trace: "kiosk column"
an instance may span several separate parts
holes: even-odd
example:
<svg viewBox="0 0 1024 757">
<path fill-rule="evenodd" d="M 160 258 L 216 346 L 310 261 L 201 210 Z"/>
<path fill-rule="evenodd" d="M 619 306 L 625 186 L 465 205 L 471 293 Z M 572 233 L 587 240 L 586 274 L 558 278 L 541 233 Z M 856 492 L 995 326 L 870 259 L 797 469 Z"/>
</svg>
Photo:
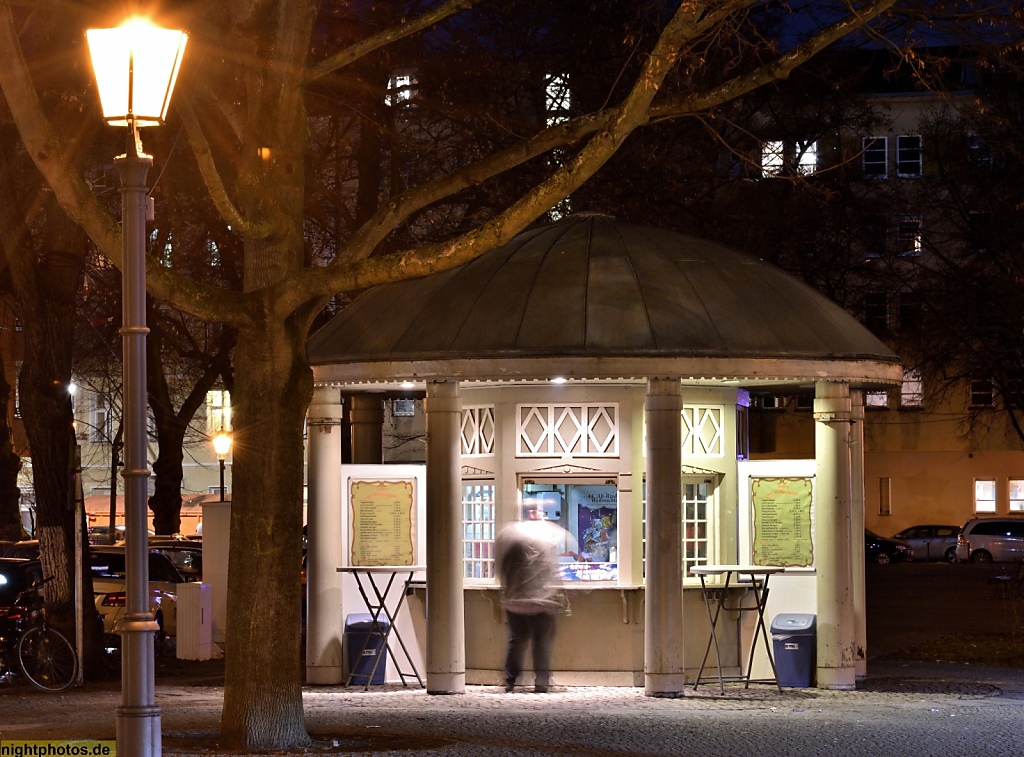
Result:
<svg viewBox="0 0 1024 757">
<path fill-rule="evenodd" d="M 645 593 L 645 632 L 644 647 L 645 695 L 665 697 L 682 696 L 685 684 L 683 648 L 682 569 L 682 510 L 681 471 L 682 456 L 681 420 L 682 400 L 679 378 L 649 378 L 645 403 L 647 462 L 647 559 Z"/>
<path fill-rule="evenodd" d="M 342 428 L 343 409 L 340 388 L 317 387 L 307 413 L 308 485 L 307 523 L 308 542 L 307 563 L 307 589 L 306 681 L 310 684 L 337 684 L 343 681 L 342 637 L 343 633 L 342 604 L 342 578 L 336 568 L 343 563 L 341 463 L 342 459 Z"/>
<path fill-rule="evenodd" d="M 852 514 L 850 432 L 851 410 L 849 383 L 816 382 L 814 405 L 816 461 L 816 522 L 815 527 L 817 582 L 817 686 L 826 689 L 855 689 L 854 647 L 855 643 L 851 548 L 853 538 L 863 541 L 863 533 L 853 535 Z"/>
<path fill-rule="evenodd" d="M 853 598 L 855 617 L 855 667 L 857 680 L 863 680 L 867 674 L 867 652 L 865 566 L 865 538 L 857 538 L 865 529 L 864 430 L 865 409 L 864 402 L 864 390 L 851 391 L 851 445 L 852 537 Z"/>
<path fill-rule="evenodd" d="M 461 521 L 461 464 L 460 445 L 461 405 L 457 381 L 432 381 L 427 383 L 425 405 L 426 425 L 426 541 L 427 547 L 426 582 L 427 637 L 426 642 L 426 685 L 429 694 L 452 694 L 465 692 L 465 634 Z"/>
</svg>

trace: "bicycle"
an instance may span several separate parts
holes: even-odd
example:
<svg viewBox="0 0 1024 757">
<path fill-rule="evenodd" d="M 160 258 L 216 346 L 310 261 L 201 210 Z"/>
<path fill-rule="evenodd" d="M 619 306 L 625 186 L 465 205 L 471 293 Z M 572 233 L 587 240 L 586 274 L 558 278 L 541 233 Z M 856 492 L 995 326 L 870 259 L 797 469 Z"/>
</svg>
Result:
<svg viewBox="0 0 1024 757">
<path fill-rule="evenodd" d="M 40 601 L 26 603 L 26 598 L 38 594 L 39 589 L 53 578 L 46 578 L 35 582 L 16 596 L 10 607 L 0 617 L 0 678 L 10 677 L 17 670 L 34 686 L 40 690 L 55 692 L 65 690 L 76 681 L 79 661 L 73 645 L 62 633 L 48 624 Z"/>
</svg>

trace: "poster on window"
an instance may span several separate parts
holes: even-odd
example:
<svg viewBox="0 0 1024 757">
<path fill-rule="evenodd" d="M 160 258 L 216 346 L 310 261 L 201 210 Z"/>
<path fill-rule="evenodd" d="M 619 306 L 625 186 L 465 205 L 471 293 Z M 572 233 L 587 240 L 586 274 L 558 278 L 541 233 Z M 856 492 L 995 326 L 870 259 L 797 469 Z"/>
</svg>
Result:
<svg viewBox="0 0 1024 757">
<path fill-rule="evenodd" d="M 351 480 L 349 494 L 352 535 L 350 558 L 350 565 L 363 567 L 384 566 L 402 566 L 414 564 L 414 546 L 413 517 L 415 501 L 415 480 Z"/>
<path fill-rule="evenodd" d="M 617 487 L 605 485 L 592 486 L 574 486 L 569 490 L 570 530 L 576 533 L 581 555 L 584 561 L 600 563 L 615 562 L 617 558 Z"/>
<path fill-rule="evenodd" d="M 753 515 L 753 550 L 752 561 L 754 565 L 793 567 L 811 567 L 814 560 L 811 513 L 812 501 L 812 479 L 807 477 L 793 478 L 765 478 L 751 478 L 751 500 Z"/>
</svg>

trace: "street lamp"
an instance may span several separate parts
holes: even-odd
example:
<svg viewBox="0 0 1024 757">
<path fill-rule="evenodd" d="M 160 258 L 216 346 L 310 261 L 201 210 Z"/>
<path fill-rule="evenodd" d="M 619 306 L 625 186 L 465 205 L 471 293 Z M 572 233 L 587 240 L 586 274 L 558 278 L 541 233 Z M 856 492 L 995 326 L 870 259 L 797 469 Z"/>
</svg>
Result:
<svg viewBox="0 0 1024 757">
<path fill-rule="evenodd" d="M 126 153 L 114 159 L 122 188 L 122 319 L 124 418 L 124 466 L 126 566 L 126 613 L 120 625 L 122 638 L 122 699 L 116 715 L 117 752 L 127 755 L 154 757 L 162 753 L 159 707 L 155 703 L 154 639 L 158 626 L 149 610 L 147 510 L 148 489 L 146 352 L 145 273 L 147 198 L 146 178 L 153 159 L 143 153 L 138 128 L 163 124 L 187 39 L 183 32 L 158 28 L 143 20 L 133 17 L 117 28 L 87 30 L 87 39 L 105 120 L 113 126 L 127 126 Z"/>
<path fill-rule="evenodd" d="M 213 446 L 219 462 L 220 472 L 220 501 L 225 502 L 225 461 L 232 444 L 232 438 L 231 434 L 222 429 L 212 440 Z"/>
</svg>

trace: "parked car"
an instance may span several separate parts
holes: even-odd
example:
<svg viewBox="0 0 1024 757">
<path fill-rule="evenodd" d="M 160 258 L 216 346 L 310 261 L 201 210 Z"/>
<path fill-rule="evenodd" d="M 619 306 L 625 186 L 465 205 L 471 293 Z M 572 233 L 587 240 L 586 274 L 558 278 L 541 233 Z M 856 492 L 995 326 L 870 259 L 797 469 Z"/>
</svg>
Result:
<svg viewBox="0 0 1024 757">
<path fill-rule="evenodd" d="M 15 542 L 9 546 L 3 554 L 4 557 L 26 559 L 38 559 L 39 555 L 39 541 L 34 539 L 32 540 L 26 540 Z"/>
<path fill-rule="evenodd" d="M 202 582 L 202 542 L 183 538 L 171 537 L 150 537 L 148 542 L 151 550 L 157 551 L 167 556 L 182 575 L 186 582 Z"/>
<path fill-rule="evenodd" d="M 105 525 L 98 525 L 88 527 L 88 540 L 90 544 L 103 545 L 109 544 L 109 526 Z M 125 525 L 116 525 L 114 533 L 114 544 L 122 544 L 125 539 Z M 156 534 L 152 529 L 148 529 L 148 533 L 151 537 Z"/>
<path fill-rule="evenodd" d="M 881 564 L 888 564 L 892 562 L 898 562 L 909 561 L 913 559 L 913 548 L 905 542 L 880 536 L 865 528 L 865 561 Z"/>
<path fill-rule="evenodd" d="M 984 517 L 968 520 L 960 531 L 956 552 L 956 561 L 969 561 L 975 563 L 1004 562 L 1012 562 L 1024 559 L 1024 517 Z"/>
<path fill-rule="evenodd" d="M 38 560 L 29 560 L 18 558 L 0 558 L 0 612 L 6 612 L 12 605 L 18 594 L 26 590 L 35 582 L 41 580 L 43 575 L 41 565 Z"/>
<path fill-rule="evenodd" d="M 903 530 L 896 534 L 891 538 L 908 543 L 912 547 L 914 560 L 935 561 L 940 560 L 951 563 L 956 561 L 956 549 L 960 527 L 953 525 L 917 525 Z"/>
<path fill-rule="evenodd" d="M 124 546 L 109 545 L 105 546 L 93 546 L 90 552 L 90 561 L 93 578 L 93 588 L 96 606 L 104 621 L 104 633 L 114 635 L 117 621 L 124 615 L 126 603 L 126 556 Z M 176 610 L 178 585 L 186 581 L 168 557 L 152 548 L 149 552 L 149 577 L 150 611 L 160 627 L 160 637 L 176 636 Z"/>
</svg>

